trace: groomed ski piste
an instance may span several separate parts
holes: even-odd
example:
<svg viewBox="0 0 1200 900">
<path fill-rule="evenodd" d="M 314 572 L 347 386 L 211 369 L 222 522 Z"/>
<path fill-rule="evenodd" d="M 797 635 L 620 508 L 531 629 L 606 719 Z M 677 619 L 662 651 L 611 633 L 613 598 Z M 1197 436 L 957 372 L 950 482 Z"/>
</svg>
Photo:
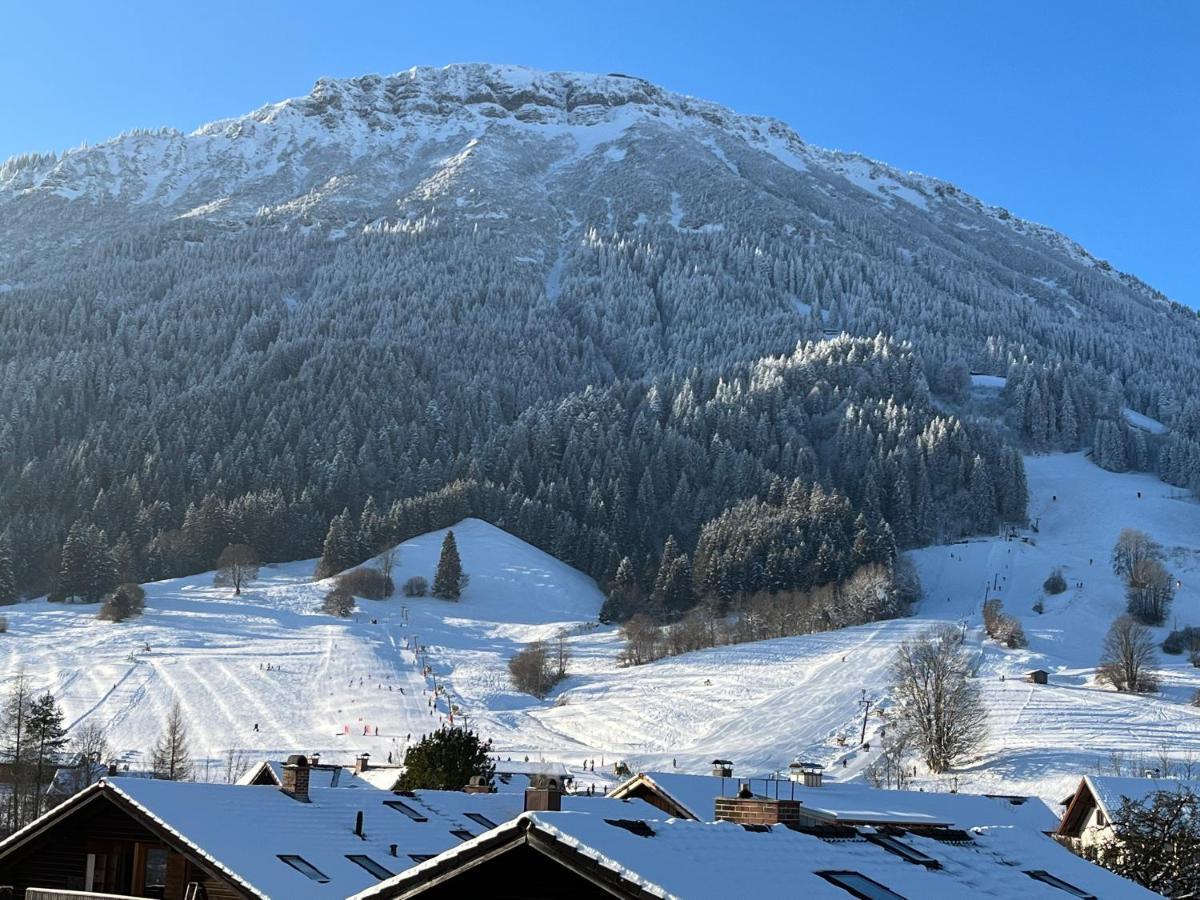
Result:
<svg viewBox="0 0 1200 900">
<path fill-rule="evenodd" d="M 1124 608 L 1124 587 L 1108 565 L 1112 547 L 1122 527 L 1142 529 L 1165 546 L 1171 573 L 1181 581 L 1167 628 L 1154 629 L 1160 641 L 1172 625 L 1200 624 L 1200 504 L 1150 475 L 1106 473 L 1079 454 L 1028 457 L 1031 523 L 1015 539 L 983 538 L 913 552 L 926 594 L 910 617 L 833 632 L 715 648 L 626 669 L 616 665 L 621 642 L 616 628 L 594 624 L 603 598 L 594 581 L 499 529 L 473 518 L 453 526 L 470 583 L 459 602 L 397 596 L 385 601 L 359 600 L 355 617 L 342 620 L 317 611 L 330 583 L 313 581 L 314 560 L 266 567 L 240 597 L 212 584 L 212 573 L 147 585 L 146 615 L 120 625 L 96 620 L 97 607 L 33 601 L 7 608 L 8 632 L 0 636 L 0 670 L 9 678 L 21 671 L 60 699 L 71 727 L 93 721 L 107 728 L 110 743 L 134 771 L 144 765 L 173 701 L 181 703 L 200 779 L 220 780 L 229 750 L 252 760 L 304 751 L 338 762 L 366 750 L 375 762 L 399 761 L 406 746 L 453 716 L 491 738 L 501 758 L 564 762 L 584 786 L 612 784 L 615 760 L 637 770 L 705 771 L 716 756 L 735 761 L 737 775 L 759 775 L 786 767 L 796 756 L 823 761 L 834 779 L 856 779 L 878 754 L 881 717 L 866 720 L 870 752 L 858 747 L 864 690 L 875 706 L 887 709 L 888 663 L 898 643 L 945 623 L 967 628 L 967 643 L 980 654 L 979 678 L 991 717 L 980 757 L 947 776 L 917 778 L 915 785 L 928 789 L 1037 794 L 1052 804 L 1071 791 L 1080 775 L 1106 768 L 1115 754 L 1126 759 L 1200 755 L 1200 710 L 1189 705 L 1200 678 L 1185 656 L 1161 656 L 1159 694 L 1130 697 L 1094 683 L 1103 634 Z M 505 664 L 528 641 L 552 639 L 565 629 L 570 635 L 571 675 L 543 702 L 512 690 Z M 1029 648 L 1010 651 L 983 637 L 980 612 L 986 597 L 996 597 L 1025 625 Z M 394 580 L 433 575 L 444 530 L 401 544 Z M 1069 589 L 1032 611 L 1053 568 L 1061 567 Z M 1049 685 L 1029 685 L 1022 676 L 1035 667 L 1049 671 Z"/>
</svg>

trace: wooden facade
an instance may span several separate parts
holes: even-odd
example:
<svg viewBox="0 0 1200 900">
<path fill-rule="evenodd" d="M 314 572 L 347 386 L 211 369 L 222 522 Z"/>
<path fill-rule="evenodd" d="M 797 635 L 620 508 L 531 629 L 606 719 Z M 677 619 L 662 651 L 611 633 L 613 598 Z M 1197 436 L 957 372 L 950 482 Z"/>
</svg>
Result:
<svg viewBox="0 0 1200 900">
<path fill-rule="evenodd" d="M 79 890 L 161 900 L 184 900 L 190 884 L 200 885 L 207 900 L 241 900 L 253 897 L 200 858 L 178 838 L 111 791 L 98 784 L 54 810 L 0 846 L 0 886 L 10 887 L 13 898 L 23 898 L 28 888 Z"/>
</svg>

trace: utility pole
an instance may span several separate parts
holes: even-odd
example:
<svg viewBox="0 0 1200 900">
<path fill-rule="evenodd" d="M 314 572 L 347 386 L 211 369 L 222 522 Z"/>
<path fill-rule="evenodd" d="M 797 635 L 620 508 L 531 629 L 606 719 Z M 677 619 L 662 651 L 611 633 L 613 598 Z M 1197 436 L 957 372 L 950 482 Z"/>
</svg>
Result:
<svg viewBox="0 0 1200 900">
<path fill-rule="evenodd" d="M 863 720 L 860 738 L 860 746 L 865 743 L 865 735 L 869 714 L 873 701 L 866 696 L 866 689 L 863 687 L 861 700 L 857 702 L 863 707 Z"/>
</svg>

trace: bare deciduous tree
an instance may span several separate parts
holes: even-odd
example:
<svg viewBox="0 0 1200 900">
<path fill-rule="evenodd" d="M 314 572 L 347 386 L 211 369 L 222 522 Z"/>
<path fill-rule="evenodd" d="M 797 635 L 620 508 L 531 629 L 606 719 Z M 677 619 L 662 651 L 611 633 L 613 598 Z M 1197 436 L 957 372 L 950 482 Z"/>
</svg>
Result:
<svg viewBox="0 0 1200 900">
<path fill-rule="evenodd" d="M 221 586 L 233 586 L 235 595 L 240 595 L 242 586 L 245 582 L 257 578 L 260 565 L 259 558 L 254 548 L 246 544 L 230 544 L 224 549 L 217 560 L 217 571 L 214 578 L 214 584 Z"/>
<path fill-rule="evenodd" d="M 1129 614 L 1140 622 L 1151 625 L 1161 625 L 1165 620 L 1174 596 L 1173 579 L 1162 563 L 1155 559 L 1144 559 L 1136 562 L 1127 577 L 1127 597 Z"/>
<path fill-rule="evenodd" d="M 105 729 L 99 723 L 88 721 L 76 729 L 70 743 L 70 751 L 73 765 L 69 772 L 67 787 L 71 794 L 78 793 L 99 779 L 105 770 L 104 765 L 108 762 L 109 750 Z"/>
<path fill-rule="evenodd" d="M 1115 574 L 1124 578 L 1128 578 L 1138 563 L 1147 560 L 1161 560 L 1163 556 L 1162 547 L 1147 534 L 1135 529 L 1125 528 L 1120 534 L 1112 552 L 1112 567 Z"/>
<path fill-rule="evenodd" d="M 1097 678 L 1123 692 L 1140 693 L 1154 691 L 1158 685 L 1148 670 L 1158 661 L 1154 640 L 1149 629 L 1128 615 L 1122 615 L 1114 621 L 1103 642 L 1101 659 Z"/>
<path fill-rule="evenodd" d="M 902 643 L 891 664 L 892 692 L 899 705 L 899 717 L 906 735 L 932 772 L 942 773 L 980 745 L 986 733 L 987 714 L 973 676 L 972 660 L 963 646 L 960 631 L 948 627 L 925 633 L 916 639 Z"/>
</svg>

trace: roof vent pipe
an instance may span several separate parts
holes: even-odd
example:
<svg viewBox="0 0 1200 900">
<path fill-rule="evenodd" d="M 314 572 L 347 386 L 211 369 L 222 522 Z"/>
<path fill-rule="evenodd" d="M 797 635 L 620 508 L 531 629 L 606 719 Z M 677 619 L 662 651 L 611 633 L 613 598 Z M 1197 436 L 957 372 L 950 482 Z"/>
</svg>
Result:
<svg viewBox="0 0 1200 900">
<path fill-rule="evenodd" d="M 364 814 L 361 810 L 356 813 L 354 830 L 354 834 L 361 839 L 365 839 L 364 834 Z"/>
</svg>

